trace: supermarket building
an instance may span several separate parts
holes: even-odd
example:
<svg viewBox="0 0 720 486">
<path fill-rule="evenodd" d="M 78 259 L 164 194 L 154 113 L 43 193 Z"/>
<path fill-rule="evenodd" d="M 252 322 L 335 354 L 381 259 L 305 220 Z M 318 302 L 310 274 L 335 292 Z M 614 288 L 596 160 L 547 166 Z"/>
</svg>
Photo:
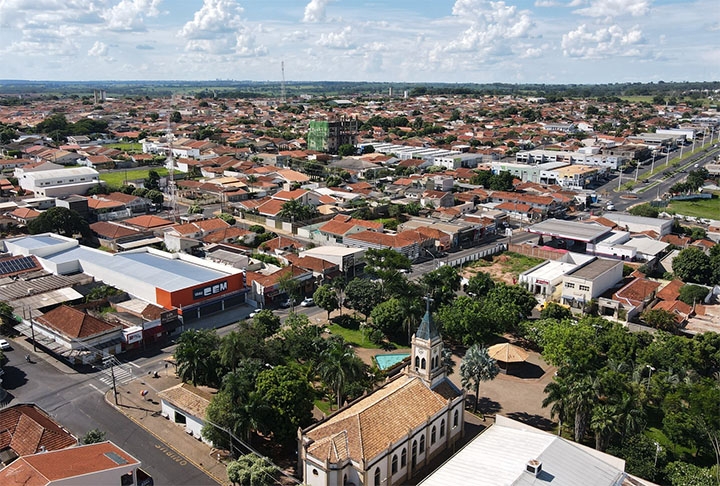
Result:
<svg viewBox="0 0 720 486">
<path fill-rule="evenodd" d="M 77 240 L 50 233 L 21 237 L 4 240 L 6 251 L 14 255 L 35 256 L 46 271 L 59 275 L 82 273 L 92 276 L 96 280 L 115 287 L 134 297 L 170 310 L 177 309 L 185 324 L 211 314 L 246 303 L 247 290 L 242 270 L 181 253 L 170 253 L 148 248 L 144 248 L 113 254 L 80 245 Z"/>
</svg>

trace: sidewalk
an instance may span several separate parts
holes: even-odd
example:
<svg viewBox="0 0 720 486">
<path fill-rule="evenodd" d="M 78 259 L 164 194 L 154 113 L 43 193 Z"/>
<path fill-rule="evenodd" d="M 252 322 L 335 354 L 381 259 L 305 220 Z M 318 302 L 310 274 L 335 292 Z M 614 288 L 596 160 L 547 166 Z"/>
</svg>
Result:
<svg viewBox="0 0 720 486">
<path fill-rule="evenodd" d="M 154 378 L 149 375 L 138 378 L 129 383 L 117 387 L 118 393 L 118 405 L 114 404 L 112 388 L 105 395 L 105 399 L 108 403 L 167 446 L 166 454 L 171 457 L 180 456 L 204 472 L 219 484 L 229 485 L 225 464 L 217 461 L 217 450 L 185 433 L 185 429 L 183 425 L 173 422 L 161 416 L 161 405 L 157 393 L 182 382 L 174 373 L 171 367 L 160 372 L 160 377 Z M 141 393 L 144 389 L 148 392 L 144 398 Z"/>
</svg>

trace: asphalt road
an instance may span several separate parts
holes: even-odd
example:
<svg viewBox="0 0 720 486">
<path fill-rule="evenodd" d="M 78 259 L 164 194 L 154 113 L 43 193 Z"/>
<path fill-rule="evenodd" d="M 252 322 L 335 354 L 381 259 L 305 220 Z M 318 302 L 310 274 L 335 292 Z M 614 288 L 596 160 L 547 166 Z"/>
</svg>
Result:
<svg viewBox="0 0 720 486">
<path fill-rule="evenodd" d="M 661 172 L 649 179 L 647 183 L 641 182 L 646 179 L 645 175 L 651 171 L 652 164 L 642 165 L 637 178 L 638 182 L 633 191 L 616 191 L 619 184 L 618 177 L 595 189 L 596 194 L 603 195 L 599 207 L 605 207 L 608 202 L 612 202 L 617 211 L 622 211 L 633 205 L 644 203 L 657 199 L 668 192 L 670 187 L 676 183 L 684 180 L 688 172 L 693 169 L 695 164 L 700 167 L 712 162 L 715 156 L 720 152 L 720 148 L 708 148 L 685 160 L 681 166 L 673 167 L 668 166 L 668 170 L 676 172 L 670 177 L 665 179 Z M 622 174 L 622 184 L 635 179 L 635 170 Z M 655 168 L 666 165 L 666 158 L 655 158 Z M 676 150 L 671 155 L 670 161 L 681 154 Z"/>
<path fill-rule="evenodd" d="M 153 477 L 156 485 L 217 485 L 215 481 L 188 462 L 184 465 L 168 456 L 160 447 L 167 447 L 105 402 L 104 394 L 110 387 L 100 381 L 98 373 L 82 374 L 63 366 L 59 369 L 45 361 L 55 359 L 41 353 L 35 356 L 32 363 L 27 363 L 24 358 L 26 351 L 15 342 L 12 350 L 5 353 L 9 360 L 4 367 L 3 386 L 9 393 L 10 405 L 22 403 L 35 403 L 48 413 L 75 436 L 82 437 L 88 430 L 96 428 L 107 432 L 107 438 L 141 461 L 143 469 Z"/>
</svg>

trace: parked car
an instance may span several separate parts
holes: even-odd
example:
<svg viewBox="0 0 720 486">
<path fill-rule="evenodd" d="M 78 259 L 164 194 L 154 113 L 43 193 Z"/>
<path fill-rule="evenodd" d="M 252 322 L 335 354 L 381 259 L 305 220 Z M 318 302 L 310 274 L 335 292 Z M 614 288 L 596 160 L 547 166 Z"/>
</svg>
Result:
<svg viewBox="0 0 720 486">
<path fill-rule="evenodd" d="M 260 313 L 260 309 L 256 309 L 258 310 L 255 310 L 249 314 L 248 318 L 253 318 Z"/>
<path fill-rule="evenodd" d="M 288 308 L 297 303 L 292 300 L 293 299 L 287 299 L 286 301 L 282 302 L 281 307 L 286 308 Z"/>
<path fill-rule="evenodd" d="M 4 339 L 0 339 L 0 350 L 11 350 L 12 348 L 8 341 Z"/>
<path fill-rule="evenodd" d="M 610 204 L 607 204 L 606 209 L 608 211 L 615 211 L 616 208 L 615 207 L 612 203 L 608 203 Z"/>
<path fill-rule="evenodd" d="M 308 297 L 303 300 L 300 305 L 304 307 L 309 307 L 314 305 L 314 301 L 313 298 Z"/>
</svg>

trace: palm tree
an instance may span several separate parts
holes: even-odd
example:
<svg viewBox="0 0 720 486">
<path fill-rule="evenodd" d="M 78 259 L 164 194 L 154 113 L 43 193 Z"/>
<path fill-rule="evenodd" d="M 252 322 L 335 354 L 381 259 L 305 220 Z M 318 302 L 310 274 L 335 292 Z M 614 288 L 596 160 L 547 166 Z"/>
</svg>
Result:
<svg viewBox="0 0 720 486">
<path fill-rule="evenodd" d="M 468 349 L 464 357 L 460 368 L 461 382 L 463 387 L 468 390 L 474 389 L 475 394 L 474 407 L 473 411 L 477 412 L 479 396 L 479 387 L 481 382 L 493 380 L 498 375 L 499 371 L 496 360 L 490 357 L 488 353 L 488 348 L 475 344 Z"/>
<path fill-rule="evenodd" d="M 546 395 L 542 402 L 542 407 L 545 408 L 552 404 L 550 411 L 551 418 L 558 417 L 559 424 L 558 435 L 562 435 L 562 429 L 564 421 L 566 421 L 569 407 L 568 400 L 568 386 L 565 380 L 558 376 L 546 386 L 544 392 Z"/>
<path fill-rule="evenodd" d="M 219 351 L 220 363 L 224 366 L 234 371 L 236 371 L 239 363 L 245 356 L 244 341 L 238 331 L 233 331 L 221 339 L 220 347 Z"/>
<path fill-rule="evenodd" d="M 320 358 L 316 365 L 316 370 L 322 381 L 334 391 L 336 397 L 338 410 L 342 405 L 346 386 L 350 381 L 360 378 L 363 372 L 363 362 L 358 358 L 353 349 L 348 347 L 346 343 L 335 341 L 330 344 L 327 348 L 320 353 Z"/>
<path fill-rule="evenodd" d="M 595 407 L 592 412 L 592 416 L 590 422 L 590 428 L 595 432 L 595 448 L 599 451 L 604 451 L 608 446 L 611 436 L 616 430 L 618 417 L 615 409 L 612 405 L 602 404 Z"/>
<path fill-rule="evenodd" d="M 596 401 L 596 397 L 593 378 L 589 376 L 585 376 L 571 382 L 568 391 L 568 399 L 569 405 L 574 412 L 575 417 L 574 432 L 575 442 L 581 442 L 585 435 L 593 406 Z"/>
<path fill-rule="evenodd" d="M 189 382 L 194 386 L 199 385 L 213 385 L 217 380 L 217 359 L 218 337 L 215 331 L 205 330 L 188 330 L 183 333 L 178 340 L 178 345 L 174 354 L 178 369 L 178 374 L 183 381 Z"/>
</svg>

